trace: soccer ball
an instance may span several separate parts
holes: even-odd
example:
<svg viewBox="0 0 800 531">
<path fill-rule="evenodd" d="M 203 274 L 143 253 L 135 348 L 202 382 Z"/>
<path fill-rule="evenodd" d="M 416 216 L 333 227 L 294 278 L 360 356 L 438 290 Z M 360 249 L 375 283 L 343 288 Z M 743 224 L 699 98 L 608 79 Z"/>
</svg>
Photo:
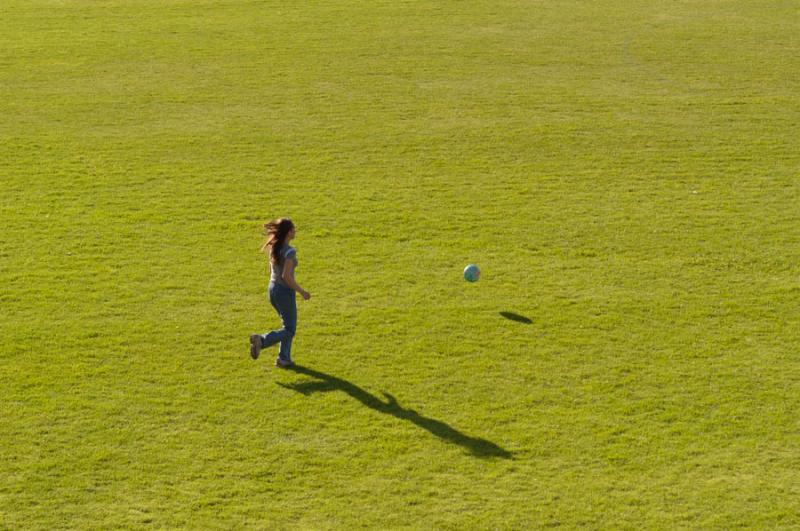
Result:
<svg viewBox="0 0 800 531">
<path fill-rule="evenodd" d="M 463 274 L 465 279 L 469 282 L 476 282 L 480 277 L 480 270 L 477 265 L 473 264 L 469 264 L 469 265 L 465 267 Z"/>
</svg>

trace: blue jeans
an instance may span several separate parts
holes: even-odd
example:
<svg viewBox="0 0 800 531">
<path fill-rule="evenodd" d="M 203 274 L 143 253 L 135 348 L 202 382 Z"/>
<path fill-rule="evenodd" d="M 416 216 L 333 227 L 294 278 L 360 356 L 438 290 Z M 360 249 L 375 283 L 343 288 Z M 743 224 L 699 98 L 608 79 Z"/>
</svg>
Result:
<svg viewBox="0 0 800 531">
<path fill-rule="evenodd" d="M 282 329 L 274 331 L 261 335 L 262 348 L 269 347 L 280 342 L 279 357 L 282 361 L 291 362 L 291 347 L 293 338 L 296 332 L 297 316 L 296 295 L 293 289 L 274 283 L 270 283 L 268 292 L 270 302 L 282 319 L 283 327 Z"/>
</svg>

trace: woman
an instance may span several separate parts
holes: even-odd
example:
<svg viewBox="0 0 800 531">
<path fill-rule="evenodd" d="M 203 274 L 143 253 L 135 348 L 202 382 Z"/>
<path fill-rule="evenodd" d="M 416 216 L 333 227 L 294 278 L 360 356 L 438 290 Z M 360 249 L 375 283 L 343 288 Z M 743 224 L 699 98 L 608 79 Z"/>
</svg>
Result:
<svg viewBox="0 0 800 531">
<path fill-rule="evenodd" d="M 270 302 L 282 319 L 283 328 L 264 334 L 251 334 L 250 339 L 250 354 L 253 359 L 258 359 L 261 349 L 280 343 L 279 354 L 275 365 L 284 369 L 294 366 L 291 356 L 292 340 L 295 334 L 297 320 L 296 291 L 307 301 L 312 296 L 295 281 L 294 273 L 297 263 L 296 250 L 288 244 L 295 236 L 296 230 L 292 221 L 287 218 L 281 218 L 264 224 L 267 240 L 261 249 L 270 256 L 271 276 L 268 290 Z"/>
</svg>

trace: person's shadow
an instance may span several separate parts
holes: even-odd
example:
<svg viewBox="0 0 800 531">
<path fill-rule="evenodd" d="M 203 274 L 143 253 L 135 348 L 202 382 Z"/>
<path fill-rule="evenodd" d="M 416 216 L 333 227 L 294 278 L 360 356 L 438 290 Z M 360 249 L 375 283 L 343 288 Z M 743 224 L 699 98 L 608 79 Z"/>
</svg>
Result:
<svg viewBox="0 0 800 531">
<path fill-rule="evenodd" d="M 302 366 L 296 365 L 292 368 L 295 372 L 313 377 L 314 381 L 301 382 L 288 384 L 277 383 L 283 387 L 299 392 L 307 396 L 315 392 L 342 391 L 371 409 L 408 421 L 426 430 L 445 441 L 462 446 L 473 455 L 482 458 L 498 458 L 509 459 L 513 458 L 513 454 L 496 444 L 485 439 L 469 436 L 455 429 L 441 421 L 423 416 L 414 410 L 401 407 L 394 396 L 386 392 L 382 393 L 386 400 L 384 401 L 348 381 Z"/>
</svg>

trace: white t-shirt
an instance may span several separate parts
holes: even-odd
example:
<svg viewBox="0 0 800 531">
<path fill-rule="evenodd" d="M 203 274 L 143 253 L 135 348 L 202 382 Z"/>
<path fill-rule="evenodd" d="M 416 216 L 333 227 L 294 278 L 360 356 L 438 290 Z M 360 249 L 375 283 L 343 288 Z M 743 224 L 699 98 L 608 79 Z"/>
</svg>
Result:
<svg viewBox="0 0 800 531">
<path fill-rule="evenodd" d="M 296 255 L 296 250 L 291 246 L 284 244 L 284 245 L 279 252 L 279 263 L 270 262 L 271 268 L 271 275 L 270 282 L 278 284 L 285 287 L 289 287 L 284 282 L 282 278 L 283 271 L 283 267 L 287 260 L 293 260 L 296 269 L 298 262 Z"/>
</svg>

